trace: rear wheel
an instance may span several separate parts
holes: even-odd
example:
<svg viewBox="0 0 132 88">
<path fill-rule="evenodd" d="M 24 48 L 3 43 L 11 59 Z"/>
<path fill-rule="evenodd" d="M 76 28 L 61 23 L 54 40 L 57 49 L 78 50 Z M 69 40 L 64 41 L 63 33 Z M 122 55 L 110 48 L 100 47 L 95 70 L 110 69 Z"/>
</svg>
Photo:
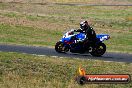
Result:
<svg viewBox="0 0 132 88">
<path fill-rule="evenodd" d="M 60 53 L 64 53 L 69 51 L 70 50 L 66 47 L 65 47 L 63 43 L 59 41 L 59 42 L 56 43 L 55 48 L 56 52 Z"/>
<path fill-rule="evenodd" d="M 94 48 L 93 48 L 92 52 L 90 54 L 93 56 L 97 56 L 97 57 L 101 56 L 105 53 L 106 49 L 106 45 L 104 43 L 100 43 Z"/>
</svg>

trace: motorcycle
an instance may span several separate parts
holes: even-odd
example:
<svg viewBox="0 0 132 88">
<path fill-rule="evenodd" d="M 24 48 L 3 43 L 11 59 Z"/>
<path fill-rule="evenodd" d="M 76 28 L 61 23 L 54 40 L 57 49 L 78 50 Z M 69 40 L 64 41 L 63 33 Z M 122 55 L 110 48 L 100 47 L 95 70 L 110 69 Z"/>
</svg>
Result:
<svg viewBox="0 0 132 88">
<path fill-rule="evenodd" d="M 82 54 L 85 53 L 89 53 L 93 56 L 98 56 L 98 57 L 103 55 L 106 51 L 106 45 L 102 42 L 109 39 L 111 37 L 107 34 L 97 34 L 96 37 L 96 41 L 95 43 L 91 42 L 90 43 L 87 39 L 86 41 L 86 37 L 85 33 L 80 33 L 72 31 L 75 29 L 71 29 L 73 30 L 68 31 L 65 33 L 64 34 L 62 38 L 56 43 L 55 48 L 56 52 L 61 53 L 65 53 L 69 51 L 72 53 L 78 53 Z"/>
</svg>

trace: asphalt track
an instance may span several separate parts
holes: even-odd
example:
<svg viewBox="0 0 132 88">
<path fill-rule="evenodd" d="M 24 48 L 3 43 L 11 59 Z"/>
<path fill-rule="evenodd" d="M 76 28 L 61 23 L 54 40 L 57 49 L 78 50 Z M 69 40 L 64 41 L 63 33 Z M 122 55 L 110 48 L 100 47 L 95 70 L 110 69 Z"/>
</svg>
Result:
<svg viewBox="0 0 132 88">
<path fill-rule="evenodd" d="M 101 57 L 94 57 L 89 54 L 80 54 L 66 53 L 67 54 L 63 53 L 58 53 L 53 49 L 55 48 L 40 47 L 30 46 L 14 45 L 10 45 L 0 44 L 0 51 L 7 52 L 14 52 L 25 53 L 29 54 L 42 55 L 53 56 L 62 57 L 77 58 L 82 59 L 95 60 L 99 60 L 110 61 L 119 62 L 123 62 L 132 63 L 132 54 L 117 53 L 113 53 L 107 52 Z"/>
</svg>

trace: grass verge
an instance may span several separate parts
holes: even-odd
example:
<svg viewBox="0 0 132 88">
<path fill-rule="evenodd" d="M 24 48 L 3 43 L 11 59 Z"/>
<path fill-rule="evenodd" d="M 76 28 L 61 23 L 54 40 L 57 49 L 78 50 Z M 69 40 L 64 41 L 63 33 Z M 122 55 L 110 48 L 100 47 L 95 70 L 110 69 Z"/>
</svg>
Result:
<svg viewBox="0 0 132 88">
<path fill-rule="evenodd" d="M 32 45 L 44 46 L 43 45 L 51 46 L 55 45 L 55 42 L 60 39 L 58 38 L 61 37 L 61 33 L 57 31 L 51 31 L 47 29 L 47 30 L 35 28 L 30 27 L 18 26 L 14 26 L 2 24 L 0 24 L 0 30 L 1 34 L 0 41 L 2 43 L 17 44 Z"/>
<path fill-rule="evenodd" d="M 131 63 L 127 63 L 109 62 L 105 62 L 101 60 L 96 60 L 96 61 L 89 58 L 89 60 L 68 58 L 57 58 L 46 56 L 37 56 L 25 54 L 13 53 L 4 52 L 0 52 L 0 87 L 3 88 L 27 88 L 63 88 L 76 88 L 74 87 L 78 88 L 82 87 L 87 88 L 110 88 L 131 88 L 132 86 L 132 82 L 131 82 L 128 84 L 90 84 L 82 86 L 78 85 L 74 80 L 75 77 L 78 73 L 78 67 L 81 65 L 85 68 L 88 74 L 128 74 L 132 75 L 132 71 L 131 69 L 132 65 Z"/>
<path fill-rule="evenodd" d="M 110 34 L 111 38 L 110 40 L 105 42 L 106 43 L 108 47 L 108 51 L 115 51 L 119 52 L 132 53 L 132 39 L 131 41 L 132 35 L 132 30 L 131 32 L 132 25 L 132 21 L 131 17 L 132 13 L 131 14 L 132 7 L 128 6 L 124 7 L 118 6 L 105 7 L 107 6 L 102 7 L 100 6 L 95 7 L 93 6 L 70 6 L 48 5 L 44 5 L 28 4 L 10 3 L 12 4 L 6 3 L 0 3 L 1 4 L 0 9 L 1 9 L 0 16 L 0 27 L 0 35 L 1 33 L 0 42 L 2 43 L 6 43 L 31 45 L 35 45 L 44 46 L 42 45 L 50 46 L 54 46 L 57 41 L 62 37 L 62 32 L 67 29 L 72 28 L 79 28 L 79 24 L 80 20 L 89 20 L 89 21 L 97 33 L 101 33 Z"/>
<path fill-rule="evenodd" d="M 57 41 L 59 41 L 63 34 L 62 33 L 62 32 L 57 31 L 53 30 L 43 29 L 36 28 L 23 26 L 18 25 L 16 26 L 4 24 L 0 24 L 0 43 L 13 44 L 31 45 L 38 46 L 54 46 Z M 131 45 L 132 43 L 131 39 L 132 37 L 131 33 L 116 33 L 110 36 L 113 38 L 107 41 L 105 41 L 105 42 L 107 46 L 107 50 L 110 51 L 114 51 L 127 53 L 131 53 L 132 51 Z M 128 35 L 126 36 L 124 38 L 124 35 Z"/>
</svg>

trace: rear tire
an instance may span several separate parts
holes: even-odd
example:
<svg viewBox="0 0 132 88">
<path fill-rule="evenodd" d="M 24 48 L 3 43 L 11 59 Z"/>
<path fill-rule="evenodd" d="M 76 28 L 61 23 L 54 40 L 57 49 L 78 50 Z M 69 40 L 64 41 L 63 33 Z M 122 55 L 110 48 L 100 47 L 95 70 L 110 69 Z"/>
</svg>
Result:
<svg viewBox="0 0 132 88">
<path fill-rule="evenodd" d="M 104 43 L 100 43 L 94 48 L 93 48 L 91 53 L 89 53 L 93 56 L 97 56 L 98 57 L 102 56 L 105 52 L 106 50 L 106 45 Z"/>
</svg>

